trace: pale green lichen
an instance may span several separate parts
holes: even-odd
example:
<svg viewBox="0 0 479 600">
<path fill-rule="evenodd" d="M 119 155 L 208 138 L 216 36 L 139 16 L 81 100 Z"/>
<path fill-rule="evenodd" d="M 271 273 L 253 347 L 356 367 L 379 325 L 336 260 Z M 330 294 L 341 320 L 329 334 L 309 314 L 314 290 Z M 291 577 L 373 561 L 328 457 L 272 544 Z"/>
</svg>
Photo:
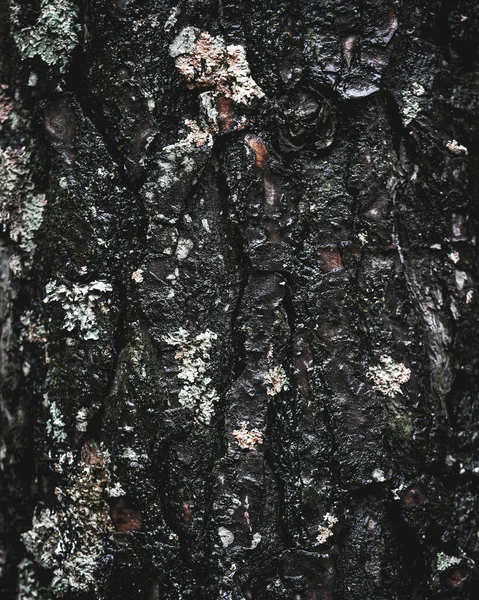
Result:
<svg viewBox="0 0 479 600">
<path fill-rule="evenodd" d="M 23 209 L 21 222 L 17 223 L 15 227 L 11 229 L 10 234 L 13 240 L 18 242 L 20 247 L 28 253 L 32 253 L 35 248 L 34 237 L 35 233 L 39 230 L 43 220 L 43 213 L 46 203 L 46 199 L 44 194 L 37 194 L 31 196 L 25 204 Z"/>
<path fill-rule="evenodd" d="M 409 381 L 411 374 L 411 370 L 401 363 L 396 363 L 390 356 L 384 355 L 380 357 L 381 364 L 371 367 L 367 370 L 366 375 L 373 383 L 373 388 L 384 395 L 392 398 L 396 395 L 402 393 L 401 385 Z"/>
<path fill-rule="evenodd" d="M 41 585 L 37 578 L 35 565 L 30 559 L 24 559 L 18 566 L 18 579 L 16 600 L 51 600 L 52 596 L 49 590 Z"/>
<path fill-rule="evenodd" d="M 403 118 L 404 125 L 408 125 L 413 120 L 417 118 L 421 110 L 422 104 L 421 97 L 425 95 L 425 91 L 424 87 L 416 82 L 413 82 L 411 89 L 406 90 L 402 92 L 402 98 L 403 104 L 400 110 Z"/>
<path fill-rule="evenodd" d="M 78 16 L 78 8 L 75 3 L 70 0 L 42 0 L 38 16 L 34 26 L 22 27 L 21 18 L 22 8 L 21 4 L 14 0 L 10 0 L 10 18 L 12 35 L 22 59 L 31 59 L 38 56 L 49 66 L 56 65 L 61 73 L 65 72 L 72 52 L 78 43 L 79 39 L 80 26 Z"/>
<path fill-rule="evenodd" d="M 32 179 L 30 166 L 31 154 L 25 147 L 17 148 L 8 147 L 0 149 L 0 224 L 2 231 L 8 234 L 11 240 L 15 242 L 26 254 L 23 261 L 26 266 L 29 264 L 35 248 L 34 237 L 42 224 L 44 208 L 46 204 L 46 198 L 44 194 L 35 193 L 35 189 Z"/>
<path fill-rule="evenodd" d="M 210 352 L 213 343 L 217 338 L 217 334 L 208 329 L 194 337 L 181 327 L 179 330 L 168 335 L 163 339 L 167 344 L 178 348 L 175 357 L 180 363 L 180 368 L 177 376 L 181 383 L 181 388 L 178 395 L 178 400 L 181 405 L 194 410 L 200 422 L 209 424 L 214 413 L 215 405 L 219 399 L 217 391 L 211 384 L 211 378 L 207 375 L 210 358 Z"/>
<path fill-rule="evenodd" d="M 440 571 L 446 571 L 449 567 L 460 564 L 462 561 L 462 559 L 457 557 L 447 555 L 442 552 L 437 554 L 436 560 L 437 570 Z"/>
<path fill-rule="evenodd" d="M 109 473 L 106 467 L 105 457 L 95 444 L 86 443 L 83 448 L 82 457 L 78 463 L 74 462 L 72 453 L 64 453 L 54 468 L 65 477 L 66 483 L 61 487 L 56 488 L 57 504 L 54 508 L 37 508 L 32 521 L 32 528 L 22 535 L 22 540 L 29 555 L 37 566 L 53 572 L 53 579 L 49 587 L 55 598 L 61 598 L 70 593 L 81 593 L 96 592 L 98 584 L 97 573 L 98 560 L 103 554 L 103 540 L 111 529 L 108 504 L 103 500 L 103 490 L 109 479 Z M 24 579 L 19 588 L 36 589 L 31 568 L 25 568 Z M 21 599 L 28 597 L 22 592 Z M 27 563 L 24 567 L 29 567 L 32 563 Z M 32 594 L 32 598 L 39 597 Z"/>
<path fill-rule="evenodd" d="M 97 340 L 99 337 L 99 331 L 97 325 L 96 309 L 107 313 L 108 307 L 102 297 L 106 292 L 111 292 L 113 288 L 109 283 L 102 281 L 94 281 L 88 284 L 80 285 L 74 283 L 69 286 L 62 284 L 58 286 L 55 280 L 47 284 L 46 289 L 46 294 L 43 303 L 60 302 L 65 312 L 65 316 L 63 328 L 68 331 L 72 331 L 78 329 L 84 340 Z"/>
<path fill-rule="evenodd" d="M 50 402 L 48 399 L 48 394 L 45 394 L 43 404 L 45 408 L 49 409 L 50 415 L 46 423 L 46 427 L 47 433 L 56 444 L 61 444 L 67 441 L 64 418 L 60 409 L 55 402 Z"/>
<path fill-rule="evenodd" d="M 50 570 L 56 568 L 58 560 L 66 550 L 60 529 L 60 519 L 63 515 L 53 511 L 49 507 L 39 511 L 33 516 L 32 527 L 28 532 L 22 534 L 22 540 L 27 550 L 35 559 L 36 564 L 45 569 Z"/>
</svg>

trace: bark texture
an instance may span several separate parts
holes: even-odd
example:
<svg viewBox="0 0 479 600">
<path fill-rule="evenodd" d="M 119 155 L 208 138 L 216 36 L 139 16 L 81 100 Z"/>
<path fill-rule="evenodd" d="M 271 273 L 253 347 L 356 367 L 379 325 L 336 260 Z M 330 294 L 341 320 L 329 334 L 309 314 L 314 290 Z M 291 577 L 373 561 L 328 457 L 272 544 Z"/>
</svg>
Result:
<svg viewBox="0 0 479 600">
<path fill-rule="evenodd" d="M 479 5 L 473 0 L 185 0 L 177 3 L 164 0 L 1 0 L 0 177 L 2 234 L 0 248 L 1 375 L 0 506 L 1 599 L 290 600 L 417 600 L 479 597 L 479 514 L 477 508 L 479 466 L 477 194 L 479 179 L 479 108 L 478 37 Z"/>
</svg>

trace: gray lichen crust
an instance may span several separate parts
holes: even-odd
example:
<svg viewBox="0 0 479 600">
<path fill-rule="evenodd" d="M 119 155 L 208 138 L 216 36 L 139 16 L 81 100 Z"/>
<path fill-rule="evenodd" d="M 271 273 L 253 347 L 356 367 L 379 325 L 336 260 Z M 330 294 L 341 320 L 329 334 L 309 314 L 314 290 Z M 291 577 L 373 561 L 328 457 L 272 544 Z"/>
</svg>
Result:
<svg viewBox="0 0 479 600">
<path fill-rule="evenodd" d="M 53 508 L 37 508 L 33 519 L 32 528 L 21 536 L 28 554 L 39 567 L 53 571 L 53 579 L 49 588 L 55 598 L 61 598 L 70 593 L 91 592 L 98 589 L 97 569 L 99 559 L 104 552 L 103 545 L 106 535 L 111 528 L 108 506 L 103 498 L 103 491 L 109 480 L 109 475 L 103 453 L 95 444 L 86 443 L 83 447 L 81 461 L 75 462 L 71 453 L 67 452 L 60 456 L 55 468 L 65 483 L 55 488 L 56 504 Z M 36 597 L 41 587 L 31 574 L 27 579 L 25 574 L 24 579 L 20 581 L 19 600 Z M 25 572 L 31 572 L 28 568 L 31 563 L 26 562 L 24 566 Z"/>
</svg>

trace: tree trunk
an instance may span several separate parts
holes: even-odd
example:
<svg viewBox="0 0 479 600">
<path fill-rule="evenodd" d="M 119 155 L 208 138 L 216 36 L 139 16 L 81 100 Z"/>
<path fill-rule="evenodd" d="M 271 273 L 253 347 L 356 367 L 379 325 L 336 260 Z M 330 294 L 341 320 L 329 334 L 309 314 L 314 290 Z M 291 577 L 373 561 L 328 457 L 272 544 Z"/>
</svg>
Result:
<svg viewBox="0 0 479 600">
<path fill-rule="evenodd" d="M 478 4 L 473 0 L 296 0 L 187 0 L 177 3 L 159 0 L 0 0 L 1 42 L 0 128 L 1 242 L 1 433 L 0 438 L 2 599 L 291 600 L 413 600 L 479 597 L 479 520 L 478 510 L 479 450 L 477 249 L 476 245 L 479 141 Z"/>
</svg>

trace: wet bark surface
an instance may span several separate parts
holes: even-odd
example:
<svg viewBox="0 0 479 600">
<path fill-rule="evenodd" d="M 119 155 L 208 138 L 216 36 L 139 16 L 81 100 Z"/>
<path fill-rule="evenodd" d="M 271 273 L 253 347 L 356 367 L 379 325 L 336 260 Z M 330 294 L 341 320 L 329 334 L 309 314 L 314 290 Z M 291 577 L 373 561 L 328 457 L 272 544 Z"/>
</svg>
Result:
<svg viewBox="0 0 479 600">
<path fill-rule="evenodd" d="M 1 0 L 0 182 L 1 196 L 0 293 L 1 334 L 0 557 L 2 598 L 282 600 L 425 600 L 431 598 L 477 599 L 479 547 L 479 463 L 477 210 L 479 143 L 478 3 L 471 0 L 288 1 L 184 1 L 137 0 L 24 2 Z"/>
</svg>

